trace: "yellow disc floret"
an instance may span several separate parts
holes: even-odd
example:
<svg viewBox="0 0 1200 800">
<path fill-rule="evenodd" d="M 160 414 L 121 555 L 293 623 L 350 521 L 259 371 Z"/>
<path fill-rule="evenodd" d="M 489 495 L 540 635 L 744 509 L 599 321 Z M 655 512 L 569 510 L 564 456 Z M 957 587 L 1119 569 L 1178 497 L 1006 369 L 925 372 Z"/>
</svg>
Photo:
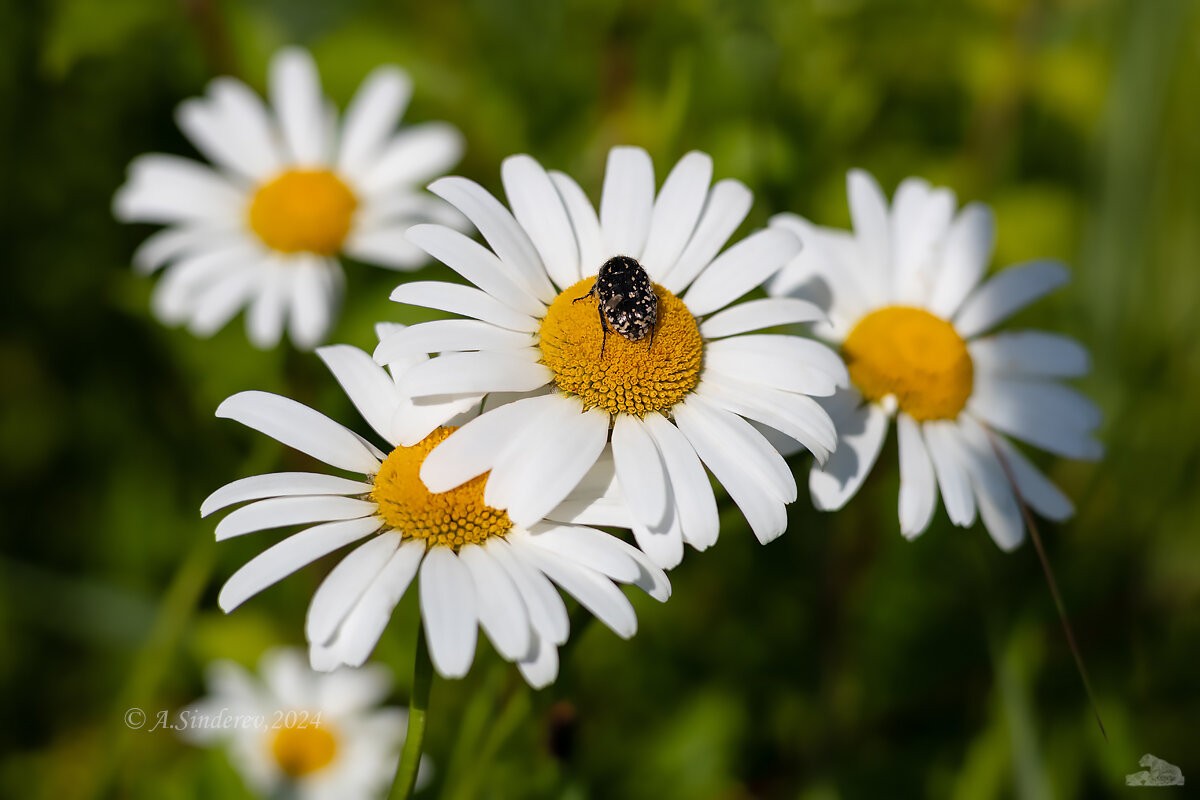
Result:
<svg viewBox="0 0 1200 800">
<path fill-rule="evenodd" d="M 918 421 L 956 418 L 966 404 L 973 387 L 973 365 L 965 342 L 950 323 L 922 309 L 894 306 L 877 310 L 862 318 L 844 342 L 842 351 L 851 379 L 867 400 L 877 401 L 894 394 L 900 408 Z"/>
<path fill-rule="evenodd" d="M 371 498 L 379 505 L 378 513 L 390 528 L 401 534 L 406 539 L 425 539 L 428 546 L 447 546 L 457 550 L 467 544 L 479 544 L 492 536 L 505 536 L 513 526 L 506 512 L 487 506 L 483 500 L 487 472 L 447 492 L 435 494 L 429 491 L 419 477 L 420 467 L 428 453 L 454 431 L 455 427 L 441 427 L 412 447 L 397 447 L 387 457 L 376 476 Z"/>
<path fill-rule="evenodd" d="M 250 226 L 267 246 L 277 251 L 291 253 L 306 251 L 326 255 L 338 253 L 351 227 L 352 217 L 358 202 L 351 190 L 335 175 L 327 170 L 290 170 L 262 185 L 254 195 L 248 213 Z"/>
<path fill-rule="evenodd" d="M 311 774 L 329 765 L 337 754 L 337 739 L 328 727 L 306 721 L 304 724 L 286 725 L 275 730 L 271 744 L 271 751 L 281 771 L 290 777 L 297 778 Z"/>
<path fill-rule="evenodd" d="M 658 299 L 658 320 L 652 335 L 635 342 L 611 330 L 605 338 L 595 298 L 573 302 L 588 293 L 595 279 L 586 278 L 565 290 L 554 300 L 540 326 L 541 362 L 551 368 L 558 389 L 581 397 L 586 408 L 599 408 L 611 413 L 623 412 L 640 416 L 650 412 L 665 411 L 684 399 L 698 382 L 702 365 L 703 341 L 695 319 L 682 301 L 657 283 L 652 286 Z"/>
</svg>

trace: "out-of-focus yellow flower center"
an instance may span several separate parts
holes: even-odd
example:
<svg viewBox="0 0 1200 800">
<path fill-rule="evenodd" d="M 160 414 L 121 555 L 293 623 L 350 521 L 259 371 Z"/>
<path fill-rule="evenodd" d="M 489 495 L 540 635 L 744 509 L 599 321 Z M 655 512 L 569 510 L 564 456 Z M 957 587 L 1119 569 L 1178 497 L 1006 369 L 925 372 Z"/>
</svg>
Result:
<svg viewBox="0 0 1200 800">
<path fill-rule="evenodd" d="M 350 229 L 353 214 L 357 206 L 357 199 L 347 186 L 332 172 L 325 170 L 290 170 L 262 185 L 254 195 L 248 212 L 250 226 L 268 247 L 284 253 L 292 253 L 304 251 L 327 255 L 337 254 Z"/>
<path fill-rule="evenodd" d="M 337 752 L 337 741 L 330 727 L 311 723 L 306 719 L 303 724 L 293 724 L 275 729 L 271 750 L 278 765 L 285 774 L 294 778 L 303 777 L 324 768 L 332 762 Z"/>
<path fill-rule="evenodd" d="M 867 400 L 877 401 L 894 394 L 900 408 L 918 421 L 957 418 L 970 396 L 973 384 L 973 365 L 965 342 L 950 323 L 922 309 L 893 306 L 872 312 L 859 321 L 843 344 L 842 351 L 851 379 Z"/>
<path fill-rule="evenodd" d="M 635 342 L 611 330 L 604 336 L 596 299 L 573 302 L 588 293 L 595 279 L 588 277 L 563 291 L 551 304 L 540 326 L 541 362 L 550 367 L 559 389 L 580 397 L 587 408 L 597 407 L 611 413 L 623 412 L 641 416 L 649 412 L 664 411 L 683 400 L 699 381 L 703 353 L 703 341 L 696 321 L 682 301 L 662 286 L 652 284 L 658 299 L 658 320 L 652 335 Z"/>
<path fill-rule="evenodd" d="M 436 494 L 430 492 L 419 477 L 420 467 L 428 453 L 454 431 L 456 427 L 440 427 L 420 442 L 410 447 L 397 447 L 387 457 L 376 476 L 371 498 L 380 506 L 378 513 L 390 527 L 407 539 L 425 539 L 428 546 L 443 545 L 457 550 L 467 544 L 479 544 L 492 536 L 505 536 L 513 526 L 506 512 L 489 507 L 482 501 L 488 472 L 448 491 Z"/>
</svg>

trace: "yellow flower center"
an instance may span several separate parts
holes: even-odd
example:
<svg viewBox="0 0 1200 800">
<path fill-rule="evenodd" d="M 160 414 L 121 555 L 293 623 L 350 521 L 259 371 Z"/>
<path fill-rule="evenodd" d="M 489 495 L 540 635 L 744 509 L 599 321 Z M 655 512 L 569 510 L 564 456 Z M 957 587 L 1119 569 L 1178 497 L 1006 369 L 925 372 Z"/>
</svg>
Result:
<svg viewBox="0 0 1200 800">
<path fill-rule="evenodd" d="M 332 172 L 325 170 L 290 170 L 262 185 L 255 194 L 249 209 L 249 222 L 252 229 L 268 247 L 284 253 L 307 252 L 329 255 L 337 253 L 350 229 L 353 214 L 357 206 L 357 199 L 347 186 Z"/>
<path fill-rule="evenodd" d="M 306 776 L 323 768 L 332 762 L 337 752 L 337 740 L 328 727 L 306 721 L 302 724 L 292 724 L 281 727 L 274 731 L 274 736 L 271 746 L 272 753 L 280 769 L 287 775 L 294 778 Z"/>
<path fill-rule="evenodd" d="M 702 363 L 703 341 L 696 321 L 682 301 L 663 287 L 652 284 L 658 299 L 658 320 L 651 335 L 634 342 L 610 329 L 605 337 L 601 324 L 598 302 L 593 296 L 579 302 L 574 301 L 588 293 L 595 279 L 587 278 L 564 290 L 551 304 L 540 326 L 541 362 L 552 370 L 558 389 L 581 397 L 586 408 L 596 407 L 611 413 L 626 412 L 640 417 L 650 412 L 665 411 L 685 398 L 698 382 Z"/>
<path fill-rule="evenodd" d="M 895 395 L 899 408 L 918 421 L 956 418 L 967 402 L 973 387 L 973 365 L 965 343 L 950 323 L 921 309 L 893 306 L 877 310 L 861 319 L 844 342 L 842 352 L 852 380 L 867 400 L 878 401 L 889 395 Z"/>
<path fill-rule="evenodd" d="M 448 491 L 436 494 L 430 492 L 419 477 L 420 467 L 428 453 L 454 431 L 456 427 L 441 427 L 412 447 L 397 447 L 387 457 L 376 476 L 371 498 L 380 506 L 378 513 L 389 527 L 408 539 L 426 539 L 428 546 L 443 545 L 457 550 L 467 544 L 481 544 L 490 536 L 505 536 L 512 527 L 512 522 L 504 511 L 489 507 L 482 501 L 488 472 Z"/>
</svg>

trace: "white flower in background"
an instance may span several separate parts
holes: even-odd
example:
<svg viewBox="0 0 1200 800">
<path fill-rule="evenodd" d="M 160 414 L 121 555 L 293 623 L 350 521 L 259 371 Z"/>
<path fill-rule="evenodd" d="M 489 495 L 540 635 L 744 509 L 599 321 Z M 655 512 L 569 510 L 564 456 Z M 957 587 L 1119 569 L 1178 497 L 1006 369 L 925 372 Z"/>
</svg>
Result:
<svg viewBox="0 0 1200 800">
<path fill-rule="evenodd" d="M 483 628 L 502 657 L 516 663 L 529 683 L 538 689 L 555 680 L 558 668 L 557 649 L 568 637 L 568 616 L 555 583 L 624 639 L 636 633 L 637 621 L 633 606 L 614 582 L 635 584 L 662 602 L 670 596 L 666 575 L 634 547 L 598 529 L 540 519 L 523 526 L 484 501 L 486 475 L 449 491 L 432 494 L 417 476 L 426 455 L 452 432 L 440 407 L 416 406 L 397 387 L 397 381 L 360 349 L 342 345 L 317 350 L 364 419 L 393 448 L 386 454 L 340 424 L 288 398 L 261 392 L 242 392 L 221 403 L 216 415 L 238 421 L 355 477 L 308 473 L 277 473 L 243 478 L 216 491 L 202 504 L 202 516 L 233 504 L 254 500 L 226 516 L 216 527 L 217 540 L 282 526 L 313 525 L 265 550 L 234 574 L 222 588 L 218 602 L 227 613 L 255 594 L 312 561 L 353 542 L 366 539 L 331 571 L 314 595 L 305 624 L 315 669 L 362 665 L 374 649 L 398 601 L 415 579 L 418 583 L 420 608 L 433 665 L 446 678 L 465 676 L 474 658 L 478 625 Z M 612 462 L 599 464 L 563 506 L 573 520 L 610 524 L 614 513 Z M 424 430 L 412 446 L 399 445 L 398 428 Z M 475 400 L 457 401 L 451 409 L 459 418 L 468 417 Z M 401 380 L 404 369 L 427 360 L 423 353 L 392 369 Z"/>
<path fill-rule="evenodd" d="M 464 425 L 426 459 L 420 476 L 433 491 L 447 490 L 491 470 L 484 501 L 526 526 L 552 510 L 602 455 L 611 436 L 616 475 L 639 546 L 664 569 L 680 563 L 684 542 L 703 550 L 718 538 L 718 514 L 705 464 L 744 513 L 757 537 L 765 543 L 786 530 L 785 505 L 796 498 L 795 481 L 787 464 L 756 425 L 768 426 L 798 440 L 822 460 L 836 445 L 832 420 L 809 395 L 829 395 L 848 381 L 844 365 L 832 350 L 814 341 L 791 335 L 745 334 L 749 331 L 824 317 L 813 303 L 795 299 L 763 299 L 730 305 L 767 279 L 801 248 L 796 237 L 784 230 L 760 230 L 717 255 L 749 211 L 752 193 L 739 182 L 725 179 L 713 185 L 711 157 L 695 151 L 681 159 L 656 195 L 652 162 L 642 149 L 620 146 L 610 152 L 598 215 L 578 184 L 565 174 L 546 171 L 528 155 L 506 159 L 501 175 L 512 213 L 478 185 L 461 177 L 442 178 L 428 187 L 473 221 L 491 250 L 442 225 L 418 225 L 407 237 L 479 288 L 440 282 L 407 283 L 397 287 L 391 299 L 471 317 L 416 324 L 382 341 L 374 356 L 384 364 L 419 353 L 442 353 L 401 377 L 402 390 L 418 398 L 498 396 L 509 402 Z M 612 317 L 602 322 L 604 297 L 589 295 L 600 267 L 617 255 L 634 260 L 649 276 L 657 302 L 657 323 L 635 341 L 622 334 L 619 313 L 634 304 L 644 312 L 645 295 L 612 296 Z M 411 445 L 424 433 L 400 426 L 398 440 Z"/>
<path fill-rule="evenodd" d="M 952 523 L 968 528 L 978 515 L 997 544 L 1008 551 L 1024 539 L 1024 523 L 1005 465 L 1030 509 L 1059 521 L 1074 513 L 1070 501 L 1007 440 L 1003 433 L 1061 456 L 1080 459 L 1099 459 L 1103 448 L 1091 437 L 1101 420 L 1099 410 L 1085 397 L 1060 381 L 1087 374 L 1090 357 L 1080 344 L 1061 335 L 1031 330 L 990 333 L 997 324 L 1068 281 L 1068 270 L 1056 261 L 1036 261 L 1008 268 L 981 283 L 994 247 L 994 219 L 989 208 L 973 202 L 956 215 L 955 194 L 912 177 L 901 184 L 890 210 L 877 182 L 863 171 L 851 171 L 847 182 L 854 233 L 818 227 L 790 213 L 775 217 L 772 226 L 797 232 L 806 249 L 776 276 L 769 289 L 776 296 L 822 297 L 829 302 L 828 321 L 813 330 L 840 347 L 854 385 L 825 402 L 838 427 L 839 445 L 832 457 L 809 474 L 814 505 L 827 511 L 841 508 L 858 490 L 880 452 L 891 418 L 896 420 L 901 475 L 899 510 L 900 531 L 910 539 L 926 530 L 936 509 L 938 488 Z"/>
<path fill-rule="evenodd" d="M 269 70 L 270 111 L 247 85 L 226 76 L 211 81 L 206 97 L 187 100 L 178 107 L 177 121 L 183 131 L 213 166 L 171 155 L 147 154 L 132 161 L 128 179 L 114 197 L 114 214 L 123 221 L 165 224 L 169 227 L 149 237 L 133 256 L 135 267 L 146 274 L 169 264 L 151 300 L 154 313 L 167 325 L 185 324 L 197 336 L 212 335 L 245 307 L 247 336 L 255 346 L 266 349 L 278 343 L 286 326 L 294 345 L 308 349 L 324 340 L 337 313 L 344 279 L 338 253 L 402 271 L 420 266 L 427 258 L 403 238 L 404 229 L 416 222 L 434 220 L 455 224 L 458 216 L 418 187 L 459 161 L 463 139 L 453 127 L 436 121 L 394 131 L 411 95 L 411 79 L 397 67 L 383 66 L 370 73 L 339 123 L 337 111 L 323 94 L 315 63 L 306 51 L 290 47 L 274 55 Z"/>
<path fill-rule="evenodd" d="M 228 747 L 232 762 L 252 790 L 262 796 L 294 797 L 298 800 L 369 800 L 381 797 L 391 785 L 407 724 L 405 709 L 379 706 L 391 691 L 392 679 L 389 670 L 375 663 L 358 670 L 342 669 L 327 674 L 310 670 L 302 650 L 278 649 L 264 653 L 256 676 L 233 661 L 220 660 L 210 664 L 205 675 L 209 694 L 179 714 L 179 734 L 196 745 Z M 423 760 L 421 772 L 428 778 L 428 766 Z"/>
</svg>

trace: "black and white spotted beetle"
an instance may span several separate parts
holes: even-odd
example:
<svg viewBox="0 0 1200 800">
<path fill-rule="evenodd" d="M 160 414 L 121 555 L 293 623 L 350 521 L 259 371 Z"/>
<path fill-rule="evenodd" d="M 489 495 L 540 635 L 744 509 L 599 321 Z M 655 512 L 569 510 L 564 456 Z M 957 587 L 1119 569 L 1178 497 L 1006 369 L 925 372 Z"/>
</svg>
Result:
<svg viewBox="0 0 1200 800">
<path fill-rule="evenodd" d="M 592 296 L 596 297 L 602 332 L 602 357 L 609 327 L 630 341 L 637 342 L 649 335 L 651 348 L 658 315 L 658 298 L 644 268 L 633 258 L 626 256 L 615 256 L 604 263 L 599 270 L 596 279 L 590 291 L 572 302 L 578 302 Z"/>
</svg>

